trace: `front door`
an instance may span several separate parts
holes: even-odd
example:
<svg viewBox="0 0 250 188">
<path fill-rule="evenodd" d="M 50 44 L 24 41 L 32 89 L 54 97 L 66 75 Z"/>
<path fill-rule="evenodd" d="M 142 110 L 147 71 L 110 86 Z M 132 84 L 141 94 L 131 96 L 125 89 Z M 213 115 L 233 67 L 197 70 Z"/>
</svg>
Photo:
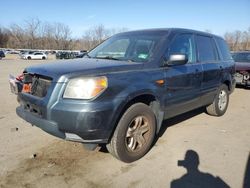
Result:
<svg viewBox="0 0 250 188">
<path fill-rule="evenodd" d="M 165 106 L 166 112 L 165 118 L 173 117 L 174 116 L 186 112 L 199 106 L 200 92 L 201 85 L 202 79 L 202 68 L 201 64 L 197 63 L 196 59 L 196 55 L 194 41 L 194 36 L 191 34 L 181 34 L 176 36 L 170 44 L 169 48 L 166 53 L 168 58 L 172 54 L 184 54 L 188 56 L 188 63 L 184 65 L 179 65 L 173 66 L 166 68 L 165 74 L 166 82 L 166 89 Z"/>
</svg>

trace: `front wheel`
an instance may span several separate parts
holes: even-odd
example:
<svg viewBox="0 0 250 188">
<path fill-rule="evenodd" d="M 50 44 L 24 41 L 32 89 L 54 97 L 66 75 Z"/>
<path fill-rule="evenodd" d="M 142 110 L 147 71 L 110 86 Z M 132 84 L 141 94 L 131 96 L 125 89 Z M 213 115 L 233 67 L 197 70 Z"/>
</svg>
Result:
<svg viewBox="0 0 250 188">
<path fill-rule="evenodd" d="M 227 109 L 229 102 L 229 96 L 228 87 L 224 84 L 222 85 L 221 85 L 212 104 L 206 107 L 206 110 L 209 115 L 217 116 L 221 116 L 224 115 Z"/>
<path fill-rule="evenodd" d="M 107 146 L 108 151 L 115 157 L 121 161 L 129 163 L 139 159 L 147 153 L 151 146 L 155 136 L 156 124 L 155 116 L 150 107 L 142 103 L 136 103 L 127 109 L 121 118 L 110 142 Z"/>
</svg>

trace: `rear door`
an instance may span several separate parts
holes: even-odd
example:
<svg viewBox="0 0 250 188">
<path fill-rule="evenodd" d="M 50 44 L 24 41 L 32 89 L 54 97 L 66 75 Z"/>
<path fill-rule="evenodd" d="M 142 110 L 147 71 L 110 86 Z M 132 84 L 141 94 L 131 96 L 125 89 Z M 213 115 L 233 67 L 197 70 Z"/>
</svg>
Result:
<svg viewBox="0 0 250 188">
<path fill-rule="evenodd" d="M 197 48 L 197 51 L 198 61 L 201 65 L 203 70 L 203 74 L 201 86 L 201 100 L 204 105 L 212 102 L 216 94 L 218 88 L 221 82 L 222 73 L 224 68 L 222 63 L 220 63 L 219 57 L 216 46 L 215 41 L 213 37 L 200 35 L 196 35 L 195 39 Z"/>
<path fill-rule="evenodd" d="M 166 113 L 166 118 L 168 118 L 177 115 L 195 108 L 199 105 L 200 90 L 202 78 L 202 69 L 201 64 L 197 63 L 196 58 L 196 52 L 194 42 L 194 35 L 187 33 L 185 34 L 180 34 L 174 37 L 174 38 L 170 44 L 169 48 L 166 53 L 168 57 L 173 54 L 186 54 L 188 57 L 188 63 L 184 65 L 180 65 L 168 67 L 165 72 L 166 76 L 166 95 L 165 99 Z"/>
</svg>

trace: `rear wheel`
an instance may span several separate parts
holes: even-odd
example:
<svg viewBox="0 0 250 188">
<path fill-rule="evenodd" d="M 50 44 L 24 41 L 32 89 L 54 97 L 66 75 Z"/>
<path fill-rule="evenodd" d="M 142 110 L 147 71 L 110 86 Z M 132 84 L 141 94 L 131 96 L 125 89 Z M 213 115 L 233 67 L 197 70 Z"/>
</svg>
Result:
<svg viewBox="0 0 250 188">
<path fill-rule="evenodd" d="M 31 60 L 31 57 L 29 56 L 26 58 L 29 60 Z"/>
<path fill-rule="evenodd" d="M 44 56 L 41 58 L 44 60 L 47 58 Z"/>
<path fill-rule="evenodd" d="M 121 118 L 110 142 L 107 146 L 108 151 L 115 157 L 120 160 L 127 163 L 132 162 L 139 159 L 147 153 L 151 146 L 154 139 L 155 133 L 156 123 L 155 116 L 151 109 L 146 105 L 142 103 L 136 103 L 127 109 Z"/>
<path fill-rule="evenodd" d="M 207 112 L 209 115 L 218 116 L 223 116 L 226 111 L 228 106 L 229 100 L 229 96 L 228 87 L 224 84 L 222 85 L 221 85 L 215 98 L 212 104 L 206 107 Z"/>
</svg>

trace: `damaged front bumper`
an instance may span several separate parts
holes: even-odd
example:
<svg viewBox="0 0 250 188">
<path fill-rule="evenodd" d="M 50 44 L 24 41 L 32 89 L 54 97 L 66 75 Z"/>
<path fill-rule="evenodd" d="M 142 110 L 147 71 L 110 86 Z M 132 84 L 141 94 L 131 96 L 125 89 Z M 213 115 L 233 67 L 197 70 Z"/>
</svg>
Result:
<svg viewBox="0 0 250 188">
<path fill-rule="evenodd" d="M 10 83 L 11 91 L 16 94 L 20 105 L 16 110 L 17 115 L 29 123 L 38 127 L 48 133 L 54 136 L 67 140 L 84 143 L 95 144 L 107 143 L 114 129 L 118 116 L 117 112 L 120 105 L 124 100 L 123 98 L 117 98 L 112 101 L 99 99 L 94 101 L 84 100 L 63 99 L 62 94 L 66 85 L 65 83 L 59 83 L 53 82 L 50 87 L 46 96 L 42 97 L 36 96 L 21 90 L 24 84 L 13 76 L 10 76 Z"/>
<path fill-rule="evenodd" d="M 16 108 L 17 115 L 31 124 L 36 126 L 48 133 L 52 135 L 66 140 L 85 143 L 107 143 L 111 135 L 115 125 L 114 119 L 115 119 L 117 109 L 113 103 L 107 102 L 93 102 L 79 103 L 79 101 L 69 100 L 65 100 L 61 99 L 50 106 L 44 101 L 37 100 L 34 102 L 34 97 L 24 93 L 19 93 L 18 98 L 19 98 L 20 106 Z M 30 97 L 32 97 L 31 100 L 26 100 Z"/>
</svg>

